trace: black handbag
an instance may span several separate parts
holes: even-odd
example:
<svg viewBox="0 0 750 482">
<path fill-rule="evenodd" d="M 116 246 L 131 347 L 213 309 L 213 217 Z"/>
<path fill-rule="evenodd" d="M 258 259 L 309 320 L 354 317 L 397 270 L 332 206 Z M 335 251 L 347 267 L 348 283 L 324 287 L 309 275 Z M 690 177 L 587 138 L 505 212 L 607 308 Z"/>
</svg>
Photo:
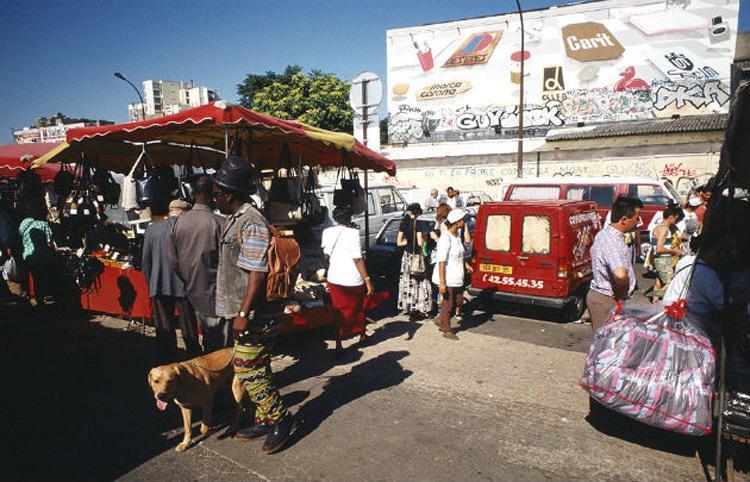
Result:
<svg viewBox="0 0 750 482">
<path fill-rule="evenodd" d="M 359 179 L 358 174 L 349 167 L 342 167 L 338 169 L 337 182 L 341 187 L 334 190 L 334 205 L 340 207 L 347 206 L 351 207 L 353 214 L 362 214 L 367 208 L 366 196 L 364 190 L 361 185 Z"/>
<path fill-rule="evenodd" d="M 291 204 L 297 204 L 301 199 L 303 188 L 299 169 L 292 166 L 291 154 L 287 142 L 283 144 L 279 165 L 271 184 L 270 197 L 270 202 L 275 202 Z M 279 177 L 279 171 L 282 167 L 286 169 L 286 177 Z"/>
<path fill-rule="evenodd" d="M 92 183 L 98 190 L 101 196 L 101 200 L 106 204 L 115 205 L 119 203 L 121 191 L 120 185 L 115 181 L 112 175 L 109 171 L 97 166 L 97 167 L 92 178 Z"/>
<path fill-rule="evenodd" d="M 302 219 L 305 224 L 312 226 L 322 223 L 326 219 L 327 213 L 327 208 L 321 204 L 316 191 L 318 185 L 316 177 L 312 168 L 309 167 L 301 204 L 302 214 Z"/>
<path fill-rule="evenodd" d="M 135 186 L 137 204 L 142 208 L 150 206 L 155 200 L 157 193 L 157 179 L 153 172 L 154 170 L 150 157 L 144 148 L 136 162 L 137 168 L 136 170 L 137 174 L 133 179 Z"/>
<path fill-rule="evenodd" d="M 201 156 L 200 149 L 198 149 L 194 139 L 191 143 L 188 159 L 182 167 L 179 179 L 179 198 L 193 204 L 194 187 L 194 183 L 198 175 L 202 175 L 195 173 L 193 165 L 193 152 L 195 152 L 204 175 L 207 171 L 205 165 Z"/>
<path fill-rule="evenodd" d="M 53 186 L 54 192 L 59 196 L 65 198 L 69 195 L 73 187 L 75 177 L 68 164 L 64 162 L 61 166 L 61 170 L 57 173 L 54 179 Z"/>
</svg>

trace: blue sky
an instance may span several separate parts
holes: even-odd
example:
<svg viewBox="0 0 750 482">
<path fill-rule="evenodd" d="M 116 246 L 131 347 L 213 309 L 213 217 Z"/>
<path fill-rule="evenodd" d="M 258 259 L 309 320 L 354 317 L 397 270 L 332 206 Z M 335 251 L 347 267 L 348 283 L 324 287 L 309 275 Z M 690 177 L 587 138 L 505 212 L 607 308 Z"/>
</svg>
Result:
<svg viewBox="0 0 750 482">
<path fill-rule="evenodd" d="M 127 104 L 137 99 L 131 88 L 113 77 L 113 72 L 120 71 L 138 85 L 143 79 L 195 80 L 197 84 L 219 89 L 221 96 L 230 101 L 236 101 L 236 86 L 247 74 L 282 69 L 288 64 L 299 64 L 306 70 L 317 67 L 348 80 L 362 70 L 372 70 L 385 76 L 386 60 L 385 35 L 386 29 L 515 11 L 513 0 L 474 0 L 470 2 L 451 0 L 384 0 L 370 1 L 322 0 L 315 2 L 300 0 L 272 1 L 104 1 L 0 0 L 0 88 L 0 143 L 12 142 L 11 129 L 31 125 L 38 116 L 61 112 L 73 117 L 101 118 L 123 123 L 127 118 Z M 557 0 L 522 0 L 523 9 L 541 8 L 569 2 Z M 750 8 L 741 0 L 740 31 L 750 30 Z"/>
</svg>

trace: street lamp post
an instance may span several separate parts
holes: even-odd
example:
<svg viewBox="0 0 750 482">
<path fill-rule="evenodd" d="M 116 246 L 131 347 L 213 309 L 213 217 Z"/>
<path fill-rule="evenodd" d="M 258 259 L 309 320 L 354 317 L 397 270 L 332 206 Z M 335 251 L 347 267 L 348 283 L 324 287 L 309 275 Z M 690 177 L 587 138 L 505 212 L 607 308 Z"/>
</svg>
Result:
<svg viewBox="0 0 750 482">
<path fill-rule="evenodd" d="M 115 72 L 114 75 L 115 77 L 128 83 L 136 92 L 140 100 L 142 116 L 142 120 L 146 120 L 145 103 L 143 98 L 138 88 L 130 81 L 119 72 Z"/>
<path fill-rule="evenodd" d="M 523 134 L 524 96 L 524 66 L 526 53 L 525 50 L 525 34 L 522 9 L 519 0 L 516 0 L 517 9 L 520 20 L 521 38 L 520 78 L 520 87 L 518 113 L 518 129 L 517 134 L 518 142 L 517 165 L 517 178 L 523 178 L 523 157 L 524 153 L 523 146 Z"/>
</svg>

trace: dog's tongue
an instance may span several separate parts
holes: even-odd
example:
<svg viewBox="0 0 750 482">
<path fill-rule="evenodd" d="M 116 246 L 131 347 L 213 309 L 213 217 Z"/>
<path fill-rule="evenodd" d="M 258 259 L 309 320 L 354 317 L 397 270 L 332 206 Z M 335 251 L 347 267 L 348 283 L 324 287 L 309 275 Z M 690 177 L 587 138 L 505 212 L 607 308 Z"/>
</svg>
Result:
<svg viewBox="0 0 750 482">
<path fill-rule="evenodd" d="M 168 403 L 157 399 L 156 402 L 157 408 L 162 411 L 166 409 Z"/>
</svg>

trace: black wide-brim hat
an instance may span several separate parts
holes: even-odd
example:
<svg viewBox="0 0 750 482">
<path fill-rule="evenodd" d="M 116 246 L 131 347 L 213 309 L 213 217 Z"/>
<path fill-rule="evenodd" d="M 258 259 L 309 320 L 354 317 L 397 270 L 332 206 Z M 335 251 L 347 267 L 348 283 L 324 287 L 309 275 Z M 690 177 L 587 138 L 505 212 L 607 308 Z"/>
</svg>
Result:
<svg viewBox="0 0 750 482">
<path fill-rule="evenodd" d="M 254 184 L 254 171 L 249 161 L 245 158 L 238 156 L 229 156 L 222 164 L 218 171 L 214 176 L 214 182 L 221 188 L 231 191 L 240 193 L 251 194 L 255 191 Z"/>
</svg>

